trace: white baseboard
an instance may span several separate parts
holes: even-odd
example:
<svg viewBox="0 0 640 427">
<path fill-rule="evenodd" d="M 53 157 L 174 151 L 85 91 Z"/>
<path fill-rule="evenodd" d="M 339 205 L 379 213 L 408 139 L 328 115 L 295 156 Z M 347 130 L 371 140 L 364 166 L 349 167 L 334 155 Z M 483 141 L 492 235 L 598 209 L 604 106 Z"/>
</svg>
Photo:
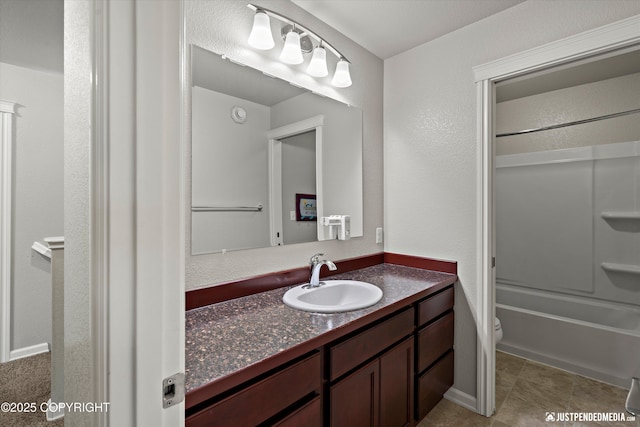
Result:
<svg viewBox="0 0 640 427">
<path fill-rule="evenodd" d="M 469 410 L 477 413 L 477 398 L 452 387 L 444 394 L 444 398 L 452 402 Z"/>
<path fill-rule="evenodd" d="M 54 421 L 63 418 L 65 414 L 64 409 L 65 411 L 65 406 L 62 404 L 58 406 L 58 405 L 51 405 L 51 399 L 48 399 L 47 406 L 47 410 L 46 417 L 47 421 Z M 54 412 L 49 409 L 53 406 L 59 411 L 55 412 Z"/>
<path fill-rule="evenodd" d="M 31 356 L 42 353 L 50 352 L 50 348 L 48 343 L 41 343 L 33 346 L 25 347 L 19 349 L 11 350 L 9 360 L 11 361 Z"/>
<path fill-rule="evenodd" d="M 548 365 L 554 368 L 563 370 L 609 384 L 629 390 L 631 378 L 623 378 L 617 375 L 612 375 L 602 369 L 597 370 L 574 362 L 565 358 L 558 358 L 525 348 L 507 343 L 501 343 L 496 346 L 497 350 L 536 362 Z"/>
</svg>

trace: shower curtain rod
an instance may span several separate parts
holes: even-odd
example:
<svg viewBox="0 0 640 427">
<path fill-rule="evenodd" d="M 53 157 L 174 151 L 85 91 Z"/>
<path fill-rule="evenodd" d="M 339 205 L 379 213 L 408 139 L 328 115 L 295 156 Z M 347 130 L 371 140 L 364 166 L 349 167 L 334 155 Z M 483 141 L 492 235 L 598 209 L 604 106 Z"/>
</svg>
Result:
<svg viewBox="0 0 640 427">
<path fill-rule="evenodd" d="M 612 118 L 619 117 L 632 114 L 640 113 L 640 109 L 634 109 L 632 110 L 626 111 L 602 116 L 586 119 L 554 125 L 547 126 L 543 127 L 512 132 L 506 133 L 496 134 L 496 138 L 510 136 L 532 133 L 566 127 L 575 125 L 588 123 Z"/>
</svg>

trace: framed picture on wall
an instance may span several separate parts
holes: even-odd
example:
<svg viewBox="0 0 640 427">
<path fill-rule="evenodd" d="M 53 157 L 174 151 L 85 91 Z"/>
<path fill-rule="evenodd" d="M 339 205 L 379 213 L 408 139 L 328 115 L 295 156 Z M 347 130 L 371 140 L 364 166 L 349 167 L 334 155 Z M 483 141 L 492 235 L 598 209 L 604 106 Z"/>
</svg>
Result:
<svg viewBox="0 0 640 427">
<path fill-rule="evenodd" d="M 317 221 L 316 195 L 308 194 L 302 194 L 296 193 L 296 221 Z"/>
</svg>

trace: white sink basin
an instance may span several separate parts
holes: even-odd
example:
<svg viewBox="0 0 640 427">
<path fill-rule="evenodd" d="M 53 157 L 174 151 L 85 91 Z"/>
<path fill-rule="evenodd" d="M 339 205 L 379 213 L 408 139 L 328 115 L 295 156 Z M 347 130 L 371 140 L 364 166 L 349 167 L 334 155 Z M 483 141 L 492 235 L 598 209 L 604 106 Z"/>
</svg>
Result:
<svg viewBox="0 0 640 427">
<path fill-rule="evenodd" d="M 313 288 L 305 288 L 306 285 L 298 286 L 287 291 L 283 297 L 283 302 L 290 307 L 305 311 L 324 313 L 333 313 L 350 311 L 364 308 L 375 304 L 382 298 L 383 294 L 382 290 L 376 286 L 365 282 L 349 280 L 325 280 L 319 287 Z"/>
</svg>

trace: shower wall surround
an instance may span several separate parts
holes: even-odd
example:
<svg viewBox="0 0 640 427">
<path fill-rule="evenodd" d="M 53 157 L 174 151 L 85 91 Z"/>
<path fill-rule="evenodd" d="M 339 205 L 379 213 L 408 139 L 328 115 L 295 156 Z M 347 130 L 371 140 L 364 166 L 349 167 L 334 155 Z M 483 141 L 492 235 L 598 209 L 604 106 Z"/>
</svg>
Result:
<svg viewBox="0 0 640 427">
<path fill-rule="evenodd" d="M 640 172 L 640 140 L 596 146 L 499 156 L 496 161 L 496 221 L 497 281 L 501 283 L 640 305 Z M 618 271 L 610 265 L 627 266 L 638 269 L 637 273 Z"/>
<path fill-rule="evenodd" d="M 497 138 L 496 179 L 496 204 L 497 280 L 501 283 L 591 297 L 616 302 L 640 304 L 640 276 L 609 269 L 610 264 L 640 266 L 640 219 L 628 218 L 640 209 L 640 113 L 626 116 L 536 133 Z M 640 73 L 628 75 L 498 103 L 497 132 L 508 132 L 583 119 L 640 108 Z M 627 218 L 615 217 L 622 212 Z"/>
</svg>

